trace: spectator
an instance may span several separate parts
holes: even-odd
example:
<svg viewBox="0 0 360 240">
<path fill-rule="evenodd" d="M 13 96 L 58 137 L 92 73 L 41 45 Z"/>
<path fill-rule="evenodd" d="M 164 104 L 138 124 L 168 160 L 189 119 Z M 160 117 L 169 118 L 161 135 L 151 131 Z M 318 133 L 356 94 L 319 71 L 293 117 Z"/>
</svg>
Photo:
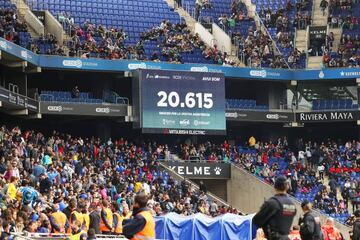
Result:
<svg viewBox="0 0 360 240">
<path fill-rule="evenodd" d="M 78 88 L 78 86 L 75 86 L 72 90 L 72 98 L 79 98 L 80 96 L 80 92 Z"/>
<path fill-rule="evenodd" d="M 325 15 L 325 11 L 328 6 L 328 2 L 325 0 L 321 0 L 320 5 L 321 10 L 323 14 L 324 17 Z"/>
</svg>

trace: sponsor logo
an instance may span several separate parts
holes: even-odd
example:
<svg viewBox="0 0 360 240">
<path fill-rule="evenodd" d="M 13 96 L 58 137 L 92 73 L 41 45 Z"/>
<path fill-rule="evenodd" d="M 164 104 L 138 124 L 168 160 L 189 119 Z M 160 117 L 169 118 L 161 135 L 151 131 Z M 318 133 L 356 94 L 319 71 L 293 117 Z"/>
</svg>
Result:
<svg viewBox="0 0 360 240">
<path fill-rule="evenodd" d="M 180 120 L 180 122 L 179 122 L 181 126 L 186 126 L 190 125 L 190 120 L 186 119 L 182 119 L 184 120 Z"/>
<path fill-rule="evenodd" d="M 63 63 L 63 66 L 67 67 L 71 67 L 82 68 L 83 64 L 83 62 L 82 61 L 78 59 L 79 60 L 63 60 L 62 65 Z"/>
<path fill-rule="evenodd" d="M 204 121 L 194 120 L 194 125 L 197 126 L 205 126 L 210 125 L 210 122 L 208 121 Z"/>
<path fill-rule="evenodd" d="M 169 76 L 155 75 L 154 78 L 157 79 L 170 79 L 170 76 Z"/>
<path fill-rule="evenodd" d="M 325 76 L 324 72 L 322 71 L 320 71 L 319 76 L 320 79 L 324 78 Z"/>
<path fill-rule="evenodd" d="M 17 104 L 17 97 L 11 93 L 9 93 L 9 102 L 14 103 L 12 104 Z"/>
<path fill-rule="evenodd" d="M 22 50 L 21 52 L 21 56 L 26 59 L 28 58 L 28 55 L 27 51 Z"/>
<path fill-rule="evenodd" d="M 167 129 L 167 130 L 163 132 L 166 134 L 183 135 L 206 135 L 206 131 L 202 130 L 192 130 L 176 129 Z"/>
<path fill-rule="evenodd" d="M 329 112 L 325 113 L 300 113 L 300 121 L 316 121 L 339 120 L 354 120 L 354 116 L 352 112 Z"/>
<path fill-rule="evenodd" d="M 151 79 L 155 77 L 154 76 L 148 73 L 146 76 L 147 79 Z"/>
<path fill-rule="evenodd" d="M 230 118 L 237 118 L 238 117 L 238 113 L 236 112 L 226 112 L 225 115 L 225 117 Z"/>
<path fill-rule="evenodd" d="M 128 63 L 128 67 L 130 70 L 141 69 L 146 69 L 146 64 L 144 63 L 130 63 L 129 65 Z"/>
<path fill-rule="evenodd" d="M 177 80 L 181 80 L 182 78 L 182 76 L 178 75 L 173 75 L 173 79 Z"/>
<path fill-rule="evenodd" d="M 209 71 L 208 67 L 204 66 L 202 67 L 191 67 L 190 71 L 195 72 L 209 72 Z"/>
<path fill-rule="evenodd" d="M 48 106 L 47 109 L 48 111 L 55 112 L 62 112 L 63 110 L 62 106 Z"/>
<path fill-rule="evenodd" d="M 211 167 L 207 166 L 192 166 L 169 166 L 169 168 L 181 175 L 201 175 L 210 176 L 211 174 Z"/>
<path fill-rule="evenodd" d="M 222 170 L 220 167 L 217 167 L 214 169 L 215 175 L 220 175 Z"/>
<path fill-rule="evenodd" d="M 359 76 L 360 74 L 360 72 L 358 71 L 347 72 L 341 71 L 340 74 L 342 76 L 351 77 L 355 76 Z"/>
<path fill-rule="evenodd" d="M 260 77 L 265 78 L 267 75 L 267 71 L 265 70 L 251 70 L 250 72 L 250 76 L 256 77 Z"/>
<path fill-rule="evenodd" d="M 0 46 L 1 48 L 6 50 L 8 46 L 6 42 L 4 41 L 0 41 Z"/>
<path fill-rule="evenodd" d="M 175 125 L 175 120 L 167 119 L 162 119 L 162 124 L 165 125 Z"/>
<path fill-rule="evenodd" d="M 106 114 L 110 113 L 110 108 L 97 108 L 95 109 L 96 113 L 106 113 Z"/>
<path fill-rule="evenodd" d="M 219 77 L 203 77 L 202 80 L 205 81 L 210 81 L 217 82 L 221 80 L 221 78 Z"/>
<path fill-rule="evenodd" d="M 278 120 L 280 118 L 279 115 L 280 114 L 267 114 L 266 117 L 268 119 Z"/>
</svg>

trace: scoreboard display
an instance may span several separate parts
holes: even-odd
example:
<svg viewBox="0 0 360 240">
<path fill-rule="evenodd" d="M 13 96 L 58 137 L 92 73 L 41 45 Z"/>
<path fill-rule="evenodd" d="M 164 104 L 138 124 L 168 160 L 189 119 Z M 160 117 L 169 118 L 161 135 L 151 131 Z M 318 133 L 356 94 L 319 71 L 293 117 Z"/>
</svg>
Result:
<svg viewBox="0 0 360 240">
<path fill-rule="evenodd" d="M 138 97 L 137 101 L 139 105 L 139 121 L 143 133 L 183 134 L 188 135 L 221 135 L 226 134 L 225 103 L 225 81 L 223 73 L 196 72 L 174 71 L 165 71 L 145 69 L 143 70 L 138 70 L 138 80 L 137 89 L 139 89 Z"/>
</svg>

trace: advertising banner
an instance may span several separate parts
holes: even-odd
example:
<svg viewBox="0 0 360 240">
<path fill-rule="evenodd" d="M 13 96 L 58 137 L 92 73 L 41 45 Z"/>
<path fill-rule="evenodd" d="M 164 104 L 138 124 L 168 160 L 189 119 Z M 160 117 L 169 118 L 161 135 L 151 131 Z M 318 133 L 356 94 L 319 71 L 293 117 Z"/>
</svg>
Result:
<svg viewBox="0 0 360 240">
<path fill-rule="evenodd" d="M 300 122 L 304 123 L 309 122 L 337 122 L 352 121 L 356 121 L 360 119 L 360 111 L 356 110 L 352 111 L 348 110 L 340 111 L 342 110 L 338 110 L 334 111 L 314 112 L 309 112 L 297 113 L 297 121 Z"/>
<path fill-rule="evenodd" d="M 7 104 L 15 109 L 27 109 L 33 112 L 38 112 L 39 110 L 39 105 L 38 101 L 35 100 L 19 94 L 15 93 L 3 88 L 0 88 L 0 101 L 4 102 L 4 104 Z"/>
<path fill-rule="evenodd" d="M 295 119 L 294 113 L 290 112 L 278 112 L 260 111 L 238 110 L 226 110 L 226 119 L 229 121 L 249 121 L 270 122 L 278 122 L 282 123 L 293 122 Z"/>
<path fill-rule="evenodd" d="M 139 78 L 140 84 L 140 103 L 141 107 L 140 122 L 144 133 L 182 134 L 189 135 L 226 134 L 225 103 L 225 80 L 223 74 L 217 73 L 192 72 L 172 71 L 145 70 L 140 70 Z"/>
<path fill-rule="evenodd" d="M 34 10 L 32 11 L 35 16 L 45 25 L 45 11 L 36 11 Z"/>
<path fill-rule="evenodd" d="M 212 179 L 231 179 L 231 164 L 225 163 L 216 163 L 204 161 L 205 162 L 199 162 L 183 161 L 181 162 L 164 162 L 167 166 L 178 174 L 184 177 L 191 179 L 205 179 L 203 178 Z"/>
<path fill-rule="evenodd" d="M 40 102 L 40 113 L 44 114 L 63 115 L 73 115 L 96 116 L 109 116 L 113 117 L 120 116 L 127 116 L 128 114 L 127 109 L 127 105 L 114 105 L 92 104 L 83 104 L 73 103 L 51 102 Z"/>
</svg>

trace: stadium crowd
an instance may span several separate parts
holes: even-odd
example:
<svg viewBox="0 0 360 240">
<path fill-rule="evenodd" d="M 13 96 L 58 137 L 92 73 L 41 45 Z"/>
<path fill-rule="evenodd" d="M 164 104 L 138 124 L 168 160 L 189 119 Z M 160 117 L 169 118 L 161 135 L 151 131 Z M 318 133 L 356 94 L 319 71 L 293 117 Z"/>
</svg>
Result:
<svg viewBox="0 0 360 240">
<path fill-rule="evenodd" d="M 330 140 L 321 143 L 298 141 L 297 153 L 288 148 L 288 142 L 286 138 L 280 139 L 276 142 L 257 142 L 252 136 L 243 147 L 232 146 L 226 141 L 220 145 L 208 143 L 196 145 L 181 145 L 179 148 L 179 157 L 186 159 L 191 159 L 195 158 L 210 161 L 216 161 L 233 162 L 270 184 L 274 184 L 275 177 L 281 175 L 287 176 L 290 186 L 290 193 L 301 201 L 305 199 L 313 201 L 316 208 L 320 209 L 322 213 L 327 214 L 343 222 L 351 223 L 351 217 L 350 213 L 359 208 L 360 200 L 360 187 L 359 183 L 360 171 L 360 141 L 349 141 L 342 145 Z"/>
<path fill-rule="evenodd" d="M 26 23 L 24 23 L 18 20 L 18 17 L 15 10 L 11 9 L 0 9 L 0 37 L 4 38 L 5 39 L 18 45 L 20 45 L 20 34 L 24 32 L 27 32 L 27 27 Z"/>
<path fill-rule="evenodd" d="M 0 224 L 3 228 L 0 239 L 8 239 L 10 232 L 51 233 L 81 233 L 81 239 L 86 239 L 86 231 L 89 236 L 102 233 L 122 233 L 122 220 L 130 217 L 133 206 L 135 194 L 141 192 L 149 195 L 148 207 L 155 217 L 172 211 L 184 215 L 189 215 L 199 212 L 214 216 L 228 212 L 238 214 L 237 210 L 230 207 L 222 206 L 218 203 L 209 199 L 203 186 L 198 190 L 185 181 L 178 182 L 169 176 L 167 172 L 161 169 L 157 160 L 170 158 L 170 152 L 166 145 L 152 143 L 140 145 L 136 145 L 122 138 L 115 140 L 102 141 L 97 138 L 81 138 L 54 131 L 50 136 L 44 136 L 41 132 L 29 131 L 21 131 L 19 127 L 8 129 L 3 125 L 0 129 L 0 201 L 1 215 Z"/>
</svg>

